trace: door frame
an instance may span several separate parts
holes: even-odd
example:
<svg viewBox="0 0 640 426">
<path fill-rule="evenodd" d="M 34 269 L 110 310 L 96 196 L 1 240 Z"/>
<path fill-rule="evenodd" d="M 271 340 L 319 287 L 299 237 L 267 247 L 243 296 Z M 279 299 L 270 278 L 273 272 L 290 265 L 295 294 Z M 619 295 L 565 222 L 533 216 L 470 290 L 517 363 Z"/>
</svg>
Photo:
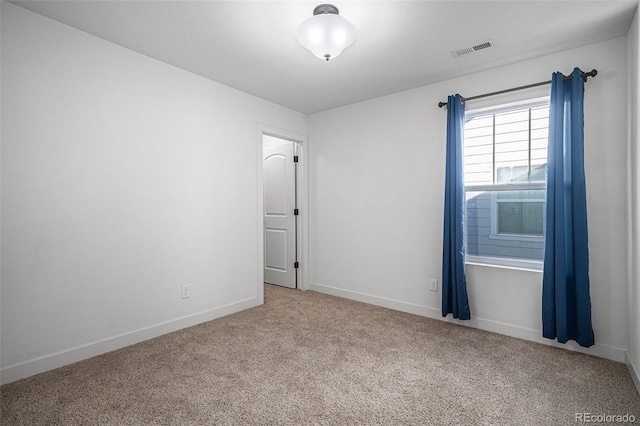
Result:
<svg viewBox="0 0 640 426">
<path fill-rule="evenodd" d="M 298 226 L 297 241 L 299 265 L 298 272 L 298 290 L 309 290 L 309 274 L 308 265 L 309 241 L 308 237 L 309 209 L 308 187 L 309 183 L 308 172 L 308 137 L 297 133 L 259 123 L 257 126 L 256 147 L 257 171 L 257 263 L 258 267 L 257 276 L 257 293 L 260 304 L 264 303 L 264 191 L 263 160 L 263 134 L 293 142 L 297 144 L 299 160 L 298 165 L 298 183 L 297 187 L 298 205 L 300 212 L 298 216 Z"/>
</svg>

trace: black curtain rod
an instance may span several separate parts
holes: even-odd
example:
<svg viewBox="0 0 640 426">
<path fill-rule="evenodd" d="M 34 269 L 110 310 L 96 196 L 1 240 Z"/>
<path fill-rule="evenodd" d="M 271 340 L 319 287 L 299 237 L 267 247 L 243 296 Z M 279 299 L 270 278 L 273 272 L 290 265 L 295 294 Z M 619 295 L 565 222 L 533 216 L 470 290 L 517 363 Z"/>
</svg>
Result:
<svg viewBox="0 0 640 426">
<path fill-rule="evenodd" d="M 551 84 L 551 80 L 517 87 L 489 93 L 478 95 L 471 97 L 461 99 L 462 102 L 502 94 L 525 89 L 531 88 L 544 85 Z M 586 82 L 588 77 L 595 77 L 598 73 L 596 69 L 593 69 L 592 71 L 580 74 L 580 77 Z M 564 81 L 572 80 L 574 75 L 570 75 L 563 78 Z M 441 108 L 447 105 L 447 102 L 439 102 L 438 105 Z"/>
</svg>

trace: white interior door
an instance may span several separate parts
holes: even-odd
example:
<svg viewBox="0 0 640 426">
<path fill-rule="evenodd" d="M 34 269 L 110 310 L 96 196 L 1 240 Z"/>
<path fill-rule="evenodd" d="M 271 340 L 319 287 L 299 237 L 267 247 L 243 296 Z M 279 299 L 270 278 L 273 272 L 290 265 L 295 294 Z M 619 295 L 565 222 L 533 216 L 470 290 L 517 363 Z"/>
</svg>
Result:
<svg viewBox="0 0 640 426">
<path fill-rule="evenodd" d="M 264 162 L 263 166 L 264 174 L 264 278 L 265 282 L 296 289 L 296 269 L 294 264 L 296 260 L 296 218 L 294 214 L 295 204 L 295 167 L 294 163 L 295 143 L 283 141 L 283 145 L 265 147 L 263 151 L 264 155 Z"/>
</svg>

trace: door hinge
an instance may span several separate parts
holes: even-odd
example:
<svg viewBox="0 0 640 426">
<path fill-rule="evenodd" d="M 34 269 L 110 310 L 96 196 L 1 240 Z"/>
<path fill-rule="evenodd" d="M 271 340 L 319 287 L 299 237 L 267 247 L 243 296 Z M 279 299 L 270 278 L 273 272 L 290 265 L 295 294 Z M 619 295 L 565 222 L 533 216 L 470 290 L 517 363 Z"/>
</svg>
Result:
<svg viewBox="0 0 640 426">
<path fill-rule="evenodd" d="M 294 215 L 297 215 L 295 216 L 299 215 L 299 209 L 295 208 L 294 211 Z"/>
<path fill-rule="evenodd" d="M 297 269 L 299 268 L 299 262 L 297 261 L 295 262 L 294 263 L 294 268 Z"/>
<path fill-rule="evenodd" d="M 293 157 L 294 163 L 298 163 L 299 161 L 299 157 L 296 155 Z"/>
</svg>

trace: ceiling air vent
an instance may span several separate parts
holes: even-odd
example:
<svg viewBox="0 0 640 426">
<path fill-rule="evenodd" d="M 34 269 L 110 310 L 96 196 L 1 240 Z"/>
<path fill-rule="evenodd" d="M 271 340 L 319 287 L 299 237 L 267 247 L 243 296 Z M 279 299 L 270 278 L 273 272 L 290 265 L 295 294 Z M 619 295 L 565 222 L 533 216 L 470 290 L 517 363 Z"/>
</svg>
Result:
<svg viewBox="0 0 640 426">
<path fill-rule="evenodd" d="M 483 50 L 489 48 L 493 46 L 493 40 L 489 40 L 472 46 L 450 51 L 451 55 L 455 58 L 466 55 L 474 53 L 478 51 Z"/>
</svg>

